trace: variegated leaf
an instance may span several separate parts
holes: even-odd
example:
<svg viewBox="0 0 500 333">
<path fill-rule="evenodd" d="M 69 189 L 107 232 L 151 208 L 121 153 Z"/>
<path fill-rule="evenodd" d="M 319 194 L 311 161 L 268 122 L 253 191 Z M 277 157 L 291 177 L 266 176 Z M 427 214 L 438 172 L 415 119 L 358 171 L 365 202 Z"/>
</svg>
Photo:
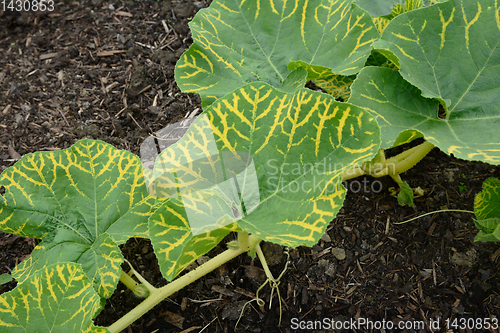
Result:
<svg viewBox="0 0 500 333">
<path fill-rule="evenodd" d="M 121 151 L 104 142 L 85 139 L 65 150 L 27 154 L 13 166 L 4 171 L 0 176 L 0 186 L 5 186 L 5 196 L 0 196 L 0 227 L 2 231 L 25 237 L 44 239 L 35 249 L 32 256 L 17 266 L 12 275 L 19 281 L 25 280 L 29 275 L 51 263 L 71 261 L 81 263 L 86 274 L 92 279 L 101 297 L 110 297 L 120 276 L 120 264 L 123 260 L 118 245 L 135 236 L 148 237 L 147 221 L 156 198 L 149 196 L 144 181 L 141 163 L 137 156 L 127 151 Z"/>
<path fill-rule="evenodd" d="M 500 163 L 500 75 L 500 20 L 499 16 L 500 6 L 496 0 L 463 1 L 459 0 L 450 1 L 402 14 L 393 19 L 384 31 L 381 40 L 374 43 L 374 47 L 397 57 L 402 77 L 420 90 L 423 97 L 439 100 L 444 110 L 443 115 L 439 115 L 436 107 L 430 112 L 426 109 L 419 109 L 417 105 L 412 105 L 415 100 L 421 101 L 418 95 L 393 96 L 394 89 L 402 90 L 394 82 L 403 80 L 389 81 L 387 75 L 395 76 L 386 71 L 388 75 L 365 71 L 365 81 L 359 83 L 360 90 L 358 96 L 354 97 L 354 87 L 350 102 L 362 106 L 360 99 L 365 99 L 367 106 L 387 122 L 404 129 L 419 129 L 427 139 L 447 153 L 469 160 L 479 160 L 494 164 Z M 402 108 L 409 111 L 396 114 L 395 108 Z M 396 99 L 381 97 L 382 95 L 396 97 Z M 368 77 L 368 73 L 375 74 L 378 78 L 372 76 Z M 397 138 L 392 135 L 390 141 Z"/>
<path fill-rule="evenodd" d="M 371 43 L 380 37 L 369 14 L 348 0 L 341 1 L 333 0 L 304 1 L 266 0 L 253 1 L 243 0 L 232 1 L 214 0 L 209 8 L 199 11 L 190 24 L 194 43 L 182 56 L 176 66 L 175 79 L 182 91 L 200 93 L 204 108 L 231 91 L 248 83 L 258 81 L 267 83 L 280 89 L 289 73 L 299 67 L 307 68 L 310 80 L 325 72 L 346 75 L 357 73 L 362 67 L 371 50 Z"/>
<path fill-rule="evenodd" d="M 101 333 L 109 332 L 106 328 L 93 326 L 92 318 L 100 308 L 100 298 L 93 288 L 91 283 L 84 273 L 80 265 L 73 263 L 60 263 L 47 266 L 36 272 L 11 291 L 0 295 L 0 331 L 4 333 L 21 333 L 30 332 L 45 333 L 68 332 Z"/>
<path fill-rule="evenodd" d="M 155 181 L 148 186 L 158 197 L 171 197 L 149 219 L 150 236 L 163 273 L 170 280 L 184 267 L 198 256 L 208 251 L 231 230 L 241 229 L 268 241 L 294 247 L 315 244 L 342 205 L 346 192 L 342 185 L 342 174 L 345 169 L 370 159 L 378 152 L 379 132 L 375 119 L 361 109 L 348 104 L 336 102 L 332 96 L 302 88 L 288 95 L 264 83 L 253 83 L 240 88 L 215 102 L 195 121 L 182 139 L 162 152 L 155 164 Z"/>
<path fill-rule="evenodd" d="M 481 230 L 475 238 L 476 241 L 493 241 L 500 242 L 500 179 L 491 177 L 487 179 L 483 184 L 481 192 L 476 195 L 474 202 L 474 211 L 477 218 L 476 225 Z"/>
</svg>

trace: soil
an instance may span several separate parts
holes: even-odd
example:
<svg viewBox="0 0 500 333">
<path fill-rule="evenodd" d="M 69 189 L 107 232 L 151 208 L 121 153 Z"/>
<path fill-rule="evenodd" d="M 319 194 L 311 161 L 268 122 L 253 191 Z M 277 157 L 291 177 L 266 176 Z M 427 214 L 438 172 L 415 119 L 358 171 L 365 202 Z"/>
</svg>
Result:
<svg viewBox="0 0 500 333">
<path fill-rule="evenodd" d="M 476 231 L 471 214 L 449 212 L 431 215 L 405 224 L 394 224 L 424 213 L 445 208 L 472 210 L 474 197 L 481 189 L 482 182 L 489 177 L 500 177 L 500 168 L 483 163 L 458 160 L 434 149 L 425 159 L 402 176 L 413 187 L 421 187 L 425 195 L 415 200 L 415 207 L 401 207 L 387 189 L 397 186 L 391 179 L 361 178 L 345 183 L 349 190 L 344 206 L 319 243 L 311 248 L 300 247 L 289 251 L 289 260 L 283 253 L 283 247 L 266 244 L 265 251 L 275 278 L 279 275 L 288 261 L 288 267 L 279 284 L 282 307 L 282 321 L 279 327 L 280 310 L 277 293 L 266 287 L 258 294 L 267 304 L 260 308 L 254 301 L 246 307 L 237 332 L 299 332 L 294 320 L 315 321 L 325 318 L 347 321 L 365 318 L 372 321 L 425 322 L 425 328 L 401 330 L 405 332 L 440 331 L 429 325 L 430 320 L 440 319 L 439 327 L 444 331 L 446 319 L 499 317 L 500 311 L 500 246 L 496 243 L 474 243 Z M 22 13 L 0 12 L 0 171 L 4 170 L 26 153 L 67 148 L 82 138 L 99 139 L 138 154 L 140 145 L 150 134 L 201 109 L 199 96 L 180 92 L 174 81 L 174 64 L 192 41 L 187 23 L 199 9 L 209 5 L 203 1 L 93 1 L 57 2 L 53 12 Z M 126 332 L 233 332 L 243 304 L 252 299 L 265 277 L 261 264 L 247 256 L 240 256 L 164 301 L 128 328 Z M 167 283 L 161 276 L 150 242 L 144 239 L 131 239 L 122 248 L 124 255 L 145 278 L 158 287 Z M 28 256 L 38 241 L 0 233 L 0 274 L 9 271 Z M 95 321 L 99 325 L 110 325 L 140 302 L 120 284 Z M 206 255 L 212 257 L 224 250 L 223 243 Z M 15 287 L 14 281 L 0 287 L 1 294 Z M 366 326 L 344 331 L 373 331 Z M 317 328 L 308 331 L 321 332 L 328 330 Z"/>
</svg>

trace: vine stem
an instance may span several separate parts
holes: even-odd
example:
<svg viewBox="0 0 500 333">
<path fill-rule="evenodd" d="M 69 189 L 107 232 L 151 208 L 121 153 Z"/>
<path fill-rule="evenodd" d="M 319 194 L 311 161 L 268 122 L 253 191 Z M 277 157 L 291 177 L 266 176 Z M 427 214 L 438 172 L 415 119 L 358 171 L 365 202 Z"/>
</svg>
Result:
<svg viewBox="0 0 500 333">
<path fill-rule="evenodd" d="M 343 175 L 343 180 L 349 180 L 367 174 L 377 178 L 389 175 L 390 176 L 398 175 L 405 172 L 413 167 L 420 161 L 435 147 L 432 143 L 426 141 L 421 144 L 397 155 L 388 159 L 385 163 L 385 166 L 378 171 L 367 173 L 363 168 L 357 167 L 346 171 Z"/>
<path fill-rule="evenodd" d="M 122 270 L 121 273 L 120 277 L 120 281 L 138 297 L 141 298 L 147 298 L 151 291 L 151 289 L 146 286 L 142 284 L 137 283 L 133 278 Z M 152 287 L 155 289 L 157 288 Z"/>
<path fill-rule="evenodd" d="M 269 304 L 269 310 L 271 307 L 273 296 L 273 292 L 275 288 L 276 290 L 279 304 L 280 312 L 279 322 L 279 326 L 281 326 L 282 313 L 282 309 L 281 298 L 279 290 L 279 285 L 281 278 L 287 269 L 288 261 L 289 258 L 287 258 L 287 262 L 282 272 L 277 279 L 274 278 L 268 266 L 267 261 L 263 252 L 260 246 L 260 244 L 256 244 L 255 249 L 258 256 L 265 272 L 267 279 L 256 292 L 256 299 L 258 304 L 262 306 L 264 302 L 258 297 L 258 293 L 268 282 L 271 288 L 271 292 Z M 286 253 L 288 254 L 288 250 Z"/>
<path fill-rule="evenodd" d="M 239 247 L 235 249 L 228 249 L 195 269 L 176 279 L 165 286 L 157 289 L 152 293 L 146 299 L 120 319 L 107 328 L 112 333 L 118 333 L 125 329 L 136 320 L 138 319 L 163 300 L 178 291 L 232 259 L 254 248 L 262 240 L 256 236 L 252 235 L 248 236 L 245 232 L 246 235 L 242 235 L 243 238 L 248 237 L 247 243 L 245 247 Z"/>
<path fill-rule="evenodd" d="M 269 268 L 265 257 L 261 248 L 259 244 L 257 244 L 255 248 L 257 254 L 263 267 L 265 273 L 268 279 L 273 282 L 276 282 Z"/>
</svg>

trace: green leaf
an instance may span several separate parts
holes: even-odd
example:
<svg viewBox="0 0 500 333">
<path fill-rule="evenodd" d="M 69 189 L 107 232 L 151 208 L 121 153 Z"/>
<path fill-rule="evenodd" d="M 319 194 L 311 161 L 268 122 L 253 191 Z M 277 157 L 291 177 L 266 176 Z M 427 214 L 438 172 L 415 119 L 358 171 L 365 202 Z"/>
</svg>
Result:
<svg viewBox="0 0 500 333">
<path fill-rule="evenodd" d="M 491 218 L 500 218 L 500 181 L 498 178 L 490 177 L 483 183 L 482 187 L 482 191 L 476 195 L 474 203 L 474 211 L 476 216 L 479 220 L 483 220 Z"/>
<path fill-rule="evenodd" d="M 70 148 L 65 150 L 27 154 L 13 166 L 4 171 L 0 176 L 0 185 L 5 187 L 6 192 L 4 197 L 0 196 L 0 227 L 2 231 L 25 237 L 42 238 L 30 257 L 15 268 L 12 274 L 20 282 L 46 265 L 59 262 L 80 262 L 85 272 L 93 282 L 101 297 L 107 298 L 113 293 L 120 275 L 120 265 L 123 259 L 117 244 L 121 244 L 131 237 L 148 237 L 147 221 L 156 198 L 149 196 L 144 181 L 141 163 L 137 156 L 127 151 L 121 151 L 104 142 L 84 139 L 78 142 Z"/>
<path fill-rule="evenodd" d="M 31 256 L 16 266 L 12 273 L 18 281 L 22 281 L 39 269 L 48 265 L 65 261 L 81 263 L 82 267 L 89 278 L 95 283 L 95 287 L 101 297 L 107 298 L 111 296 L 117 284 L 121 269 L 120 265 L 123 261 L 123 257 L 121 252 L 117 245 L 112 239 L 108 233 L 104 233 L 98 236 L 90 245 L 79 241 L 68 242 L 68 240 L 74 237 L 73 232 L 66 230 L 59 230 L 56 235 L 46 236 L 42 242 L 33 250 Z M 51 236 L 56 236 L 53 240 Z"/>
<path fill-rule="evenodd" d="M 302 88 L 293 93 L 287 94 L 263 83 L 253 83 L 240 88 L 215 102 L 193 123 L 183 138 L 162 152 L 155 165 L 155 181 L 148 186 L 157 197 L 170 197 L 149 219 L 150 235 L 163 275 L 170 280 L 196 257 L 208 251 L 231 230 L 243 230 L 271 242 L 293 247 L 315 244 L 343 204 L 345 190 L 341 183 L 343 171 L 370 159 L 377 153 L 379 145 L 379 130 L 374 118 L 358 107 L 335 101 L 332 96 Z"/>
<path fill-rule="evenodd" d="M 8 273 L 4 273 L 0 275 L 0 285 L 2 285 L 9 282 L 13 280 L 12 276 Z"/>
<path fill-rule="evenodd" d="M 92 318 L 100 308 L 100 298 L 93 288 L 91 283 L 82 270 L 80 264 L 70 263 L 60 263 L 45 267 L 36 272 L 13 290 L 0 295 L 0 331 L 6 333 L 35 332 L 39 333 L 52 332 L 85 332 L 100 333 L 109 332 L 106 328 L 93 326 Z"/>
<path fill-rule="evenodd" d="M 403 206 L 408 205 L 409 207 L 413 207 L 413 200 L 414 196 L 412 188 L 410 187 L 406 181 L 403 182 L 398 184 L 400 188 L 400 192 L 398 194 L 398 203 Z"/>
<path fill-rule="evenodd" d="M 288 93 L 292 93 L 296 91 L 298 89 L 304 87 L 307 81 L 308 72 L 303 68 L 300 68 L 300 67 L 290 73 L 283 82 L 283 85 L 281 89 L 284 92 Z"/>
<path fill-rule="evenodd" d="M 367 0 L 362 1 L 367 3 L 359 6 L 365 8 L 370 8 L 367 6 L 377 6 L 379 7 L 384 6 L 383 10 L 378 10 L 375 17 L 371 10 L 367 10 L 373 15 L 372 19 L 379 33 L 382 34 L 385 28 L 393 18 L 405 12 L 413 10 L 420 8 L 424 5 L 422 0 L 407 0 L 404 5 L 400 3 L 396 4 L 388 14 L 388 6 L 390 1 L 382 2 L 374 2 Z M 395 3 L 400 1 L 392 1 Z M 377 9 L 374 9 L 374 13 Z M 384 13 L 386 14 L 379 14 Z"/>
<path fill-rule="evenodd" d="M 363 107 L 377 117 L 382 133 L 382 149 L 406 143 L 423 136 L 430 142 L 448 154 L 452 154 L 456 157 L 471 160 L 481 160 L 493 164 L 500 164 L 500 135 L 495 124 L 500 119 L 500 115 L 491 118 L 483 117 L 480 109 L 468 110 L 469 119 L 464 116 L 454 117 L 448 120 L 439 117 L 439 101 L 423 98 L 419 90 L 401 77 L 398 72 L 386 68 L 368 67 L 360 72 L 356 80 L 351 87 L 352 93 L 348 102 Z"/>
<path fill-rule="evenodd" d="M 350 87 L 356 76 L 353 75 L 349 76 L 338 75 L 329 73 L 326 73 L 315 79 L 314 80 L 315 85 L 319 87 L 336 98 L 340 98 L 346 102 L 351 94 Z"/>
<path fill-rule="evenodd" d="M 475 223 L 477 227 L 481 230 L 475 238 L 476 241 L 500 241 L 500 179 L 492 177 L 486 180 L 483 184 L 481 192 L 476 195 L 474 202 L 474 211 L 478 220 Z"/>
<path fill-rule="evenodd" d="M 471 160 L 480 160 L 495 164 L 500 163 L 500 135 L 497 129 L 500 125 L 500 115 L 498 111 L 500 100 L 500 22 L 498 18 L 499 4 L 493 0 L 468 1 L 450 0 L 450 1 L 402 14 L 393 19 L 384 31 L 380 40 L 374 43 L 374 47 L 394 54 L 399 60 L 402 75 L 404 79 L 421 90 L 422 96 L 439 100 L 444 108 L 445 114 L 439 122 L 443 132 L 452 142 L 446 143 L 436 138 L 441 149 L 458 157 Z M 385 93 L 393 86 L 381 89 Z M 436 119 L 437 115 L 432 115 L 431 121 Z"/>
<path fill-rule="evenodd" d="M 329 71 L 325 71 L 319 76 L 314 79 L 314 84 L 322 89 L 336 98 L 341 98 L 343 102 L 349 99 L 351 91 L 350 89 L 353 82 L 356 78 L 356 75 L 352 75 L 348 76 L 333 74 Z M 377 66 L 393 68 L 397 67 L 383 55 L 373 49 L 364 66 Z"/>
<path fill-rule="evenodd" d="M 201 94 L 204 109 L 217 99 L 248 83 L 259 81 L 267 83 L 279 89 L 290 72 L 299 67 L 308 69 L 310 79 L 324 72 L 346 75 L 356 74 L 362 67 L 371 50 L 371 43 L 380 37 L 369 14 L 348 0 L 332 2 L 319 1 L 293 2 L 281 0 L 272 0 L 252 1 L 238 0 L 236 1 L 213 1 L 209 8 L 201 10 L 190 23 L 193 40 L 192 46 L 185 52 L 176 65 L 175 78 L 181 90 Z"/>
<path fill-rule="evenodd" d="M 458 140 L 454 137 L 448 122 L 438 117 L 439 102 L 421 97 L 419 90 L 403 79 L 398 72 L 388 68 L 374 67 L 366 67 L 359 73 L 357 78 L 351 87 L 352 92 L 349 102 L 364 108 L 377 117 L 382 135 L 382 148 L 388 148 L 410 142 L 415 139 L 423 136 L 446 152 L 448 146 L 458 144 Z M 461 126 L 469 126 L 469 123 L 465 123 Z"/>
<path fill-rule="evenodd" d="M 382 16 L 387 15 L 391 13 L 394 6 L 401 3 L 405 0 L 356 0 L 356 4 L 369 12 L 371 16 Z"/>
<path fill-rule="evenodd" d="M 477 228 L 481 230 L 479 232 L 476 236 L 474 240 L 477 241 L 483 241 L 500 242 L 500 218 L 489 218 L 491 219 L 477 220 L 474 221 Z"/>
</svg>

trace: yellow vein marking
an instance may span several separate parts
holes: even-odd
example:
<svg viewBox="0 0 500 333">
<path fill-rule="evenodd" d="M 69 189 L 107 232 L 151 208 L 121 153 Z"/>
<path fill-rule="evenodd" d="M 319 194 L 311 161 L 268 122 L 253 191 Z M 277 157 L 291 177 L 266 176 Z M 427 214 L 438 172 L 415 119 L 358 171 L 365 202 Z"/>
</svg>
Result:
<svg viewBox="0 0 500 333">
<path fill-rule="evenodd" d="M 402 54 L 409 58 L 413 60 L 417 60 L 405 52 L 403 48 L 400 46 L 396 44 L 394 44 L 399 50 Z"/>
<path fill-rule="evenodd" d="M 342 134 L 343 128 L 345 125 L 346 119 L 349 117 L 351 109 L 350 107 L 347 107 L 340 120 L 339 119 L 339 124 L 337 129 L 338 133 L 338 139 L 340 145 L 342 142 Z"/>
<path fill-rule="evenodd" d="M 455 10 L 455 6 L 452 10 L 452 11 L 448 20 L 446 22 L 443 16 L 442 10 L 439 8 L 438 7 L 440 18 L 440 20 L 443 25 L 442 27 L 442 31 L 440 35 L 441 39 L 441 43 L 440 48 L 441 50 L 444 46 L 445 40 L 445 35 L 446 29 L 449 24 L 453 19 Z"/>
<path fill-rule="evenodd" d="M 260 148 L 256 149 L 254 155 L 258 154 L 269 142 L 270 138 L 273 137 L 275 131 L 278 126 L 282 125 L 279 120 L 284 109 L 290 105 L 290 101 L 288 100 L 287 95 L 280 100 L 280 104 L 278 107 L 274 117 L 274 120 L 263 143 Z M 256 121 L 268 115 L 271 111 L 278 97 L 274 97 L 270 102 L 268 108 L 261 113 L 256 119 Z"/>
<path fill-rule="evenodd" d="M 495 0 L 495 17 L 498 29 L 500 30 L 500 15 L 499 13 L 500 9 L 498 5 L 498 0 Z"/>
<path fill-rule="evenodd" d="M 256 10 L 254 19 L 257 20 L 258 16 L 259 16 L 260 8 L 260 0 L 257 0 L 256 7 L 257 7 Z"/>
<path fill-rule="evenodd" d="M 337 112 L 338 108 L 337 106 L 329 116 L 328 113 L 332 102 L 331 100 L 326 107 L 325 111 L 322 115 L 321 113 L 320 115 L 318 111 L 318 116 L 320 117 L 320 121 L 318 125 L 314 125 L 317 129 L 315 143 L 315 155 L 318 156 L 320 143 L 321 141 L 322 132 L 326 127 L 325 125 L 326 121 L 331 119 L 335 117 L 335 116 Z"/>
<path fill-rule="evenodd" d="M 279 14 L 275 8 L 274 2 L 275 1 L 271 0 L 270 1 L 271 8 L 273 13 L 278 14 Z"/>
<path fill-rule="evenodd" d="M 308 4 L 308 0 L 305 0 L 303 8 L 300 28 L 301 30 L 301 35 L 303 43 L 306 47 L 305 33 L 305 27 L 306 13 L 306 9 Z"/>
<path fill-rule="evenodd" d="M 462 9 L 464 22 L 466 23 L 465 30 L 465 32 L 466 46 L 469 51 L 469 30 L 472 25 L 473 24 L 478 21 L 478 19 L 481 13 L 482 12 L 480 3 L 478 3 L 478 10 L 475 17 L 469 22 L 467 22 L 467 19 L 464 7 L 462 2 Z"/>
<path fill-rule="evenodd" d="M 293 15 L 296 11 L 298 7 L 299 3 L 299 0 L 295 0 L 295 4 L 293 10 L 286 16 L 281 19 L 281 21 L 283 21 L 287 19 Z M 286 0 L 285 1 L 283 6 L 283 10 L 282 11 L 284 15 L 286 8 Z"/>
<path fill-rule="evenodd" d="M 402 35 L 401 34 L 392 32 L 392 36 L 393 35 L 398 38 L 408 41 L 415 42 L 417 42 L 417 40 L 412 39 Z"/>
<path fill-rule="evenodd" d="M 221 7 L 229 12 L 234 13 L 238 13 L 240 12 L 231 9 L 222 3 L 218 3 Z"/>
<path fill-rule="evenodd" d="M 207 63 L 210 67 L 210 72 L 213 73 L 213 65 L 211 61 L 209 59 L 206 54 L 200 51 L 195 49 L 194 52 L 198 53 Z M 199 68 L 199 71 L 206 71 L 201 68 Z"/>
<path fill-rule="evenodd" d="M 347 147 L 343 147 L 343 148 L 346 152 L 353 153 L 362 153 L 371 150 L 375 145 L 376 144 L 371 144 L 371 145 L 364 148 L 358 149 L 352 149 Z M 361 158 L 366 158 L 366 156 L 362 156 Z"/>
</svg>

